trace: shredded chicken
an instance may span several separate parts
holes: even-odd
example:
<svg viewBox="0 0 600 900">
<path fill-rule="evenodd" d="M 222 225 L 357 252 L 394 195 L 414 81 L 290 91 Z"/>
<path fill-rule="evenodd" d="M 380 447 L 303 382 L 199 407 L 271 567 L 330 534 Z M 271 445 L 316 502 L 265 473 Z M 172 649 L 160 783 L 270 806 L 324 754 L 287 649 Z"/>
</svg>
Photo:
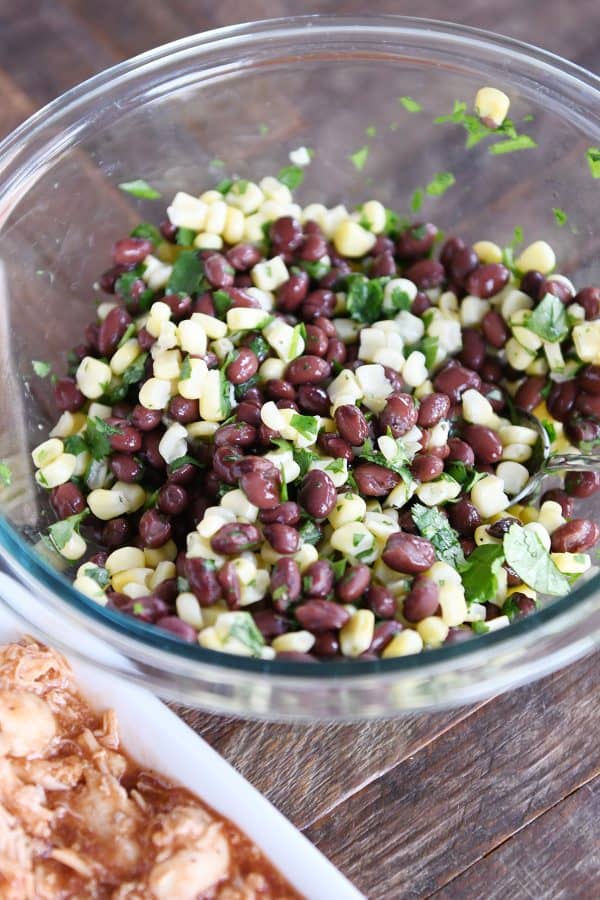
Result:
<svg viewBox="0 0 600 900">
<path fill-rule="evenodd" d="M 252 842 L 230 822 L 222 818 L 183 788 L 176 787 L 153 773 L 140 770 L 121 749 L 116 715 L 111 709 L 97 716 L 79 695 L 70 666 L 59 654 L 29 637 L 0 649 L 0 897 L 4 900 L 180 900 L 298 900 L 299 896 Z"/>
</svg>

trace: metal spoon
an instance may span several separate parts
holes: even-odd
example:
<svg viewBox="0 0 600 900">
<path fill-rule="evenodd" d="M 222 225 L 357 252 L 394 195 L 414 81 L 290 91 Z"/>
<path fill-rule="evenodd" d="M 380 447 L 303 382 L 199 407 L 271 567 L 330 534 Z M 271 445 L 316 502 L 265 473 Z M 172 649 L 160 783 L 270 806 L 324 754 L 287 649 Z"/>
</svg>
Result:
<svg viewBox="0 0 600 900">
<path fill-rule="evenodd" d="M 534 429 L 538 436 L 532 455 L 527 466 L 531 474 L 531 478 L 517 495 L 511 498 L 511 504 L 519 503 L 537 489 L 546 475 L 559 470 L 582 471 L 600 471 L 600 452 L 593 453 L 583 453 L 576 451 L 569 453 L 551 453 L 549 437 L 540 420 L 528 412 L 516 409 L 514 413 L 514 424 Z"/>
</svg>

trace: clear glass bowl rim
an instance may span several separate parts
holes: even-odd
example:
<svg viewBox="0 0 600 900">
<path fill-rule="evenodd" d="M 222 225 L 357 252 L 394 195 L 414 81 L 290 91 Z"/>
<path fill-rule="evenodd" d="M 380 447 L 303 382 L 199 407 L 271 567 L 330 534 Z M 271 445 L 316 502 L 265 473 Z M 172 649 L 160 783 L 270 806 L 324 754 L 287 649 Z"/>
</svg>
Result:
<svg viewBox="0 0 600 900">
<path fill-rule="evenodd" d="M 308 27 L 313 41 L 360 37 L 401 39 L 407 41 L 420 37 L 468 50 L 475 45 L 515 66 L 519 61 L 533 67 L 540 79 L 552 80 L 552 88 L 577 87 L 581 106 L 596 121 L 600 112 L 600 77 L 552 53 L 520 41 L 475 28 L 430 19 L 389 15 L 357 16 L 311 15 L 236 24 L 176 40 L 117 64 L 70 89 L 31 116 L 0 143 L 0 201 L 11 196 L 24 177 L 36 166 L 48 164 L 56 155 L 76 143 L 79 130 L 93 114 L 94 104 L 104 95 L 126 85 L 128 81 L 160 71 L 162 65 L 192 55 L 198 59 L 216 48 L 255 49 L 272 37 L 293 39 L 302 35 Z M 321 662 L 317 667 L 289 661 L 266 661 L 222 654 L 184 643 L 156 629 L 107 610 L 73 590 L 69 581 L 37 555 L 12 527 L 0 515 L 0 548 L 13 572 L 41 588 L 46 597 L 51 596 L 58 612 L 63 602 L 67 602 L 72 620 L 113 644 L 111 636 L 117 637 L 119 646 L 134 662 L 148 651 L 158 653 L 155 662 L 167 662 L 169 675 L 194 676 L 193 663 L 200 664 L 202 672 L 283 676 L 303 684 L 342 679 L 345 684 L 366 680 L 396 679 L 402 674 L 418 671 L 420 675 L 449 671 L 458 662 L 466 668 L 481 666 L 482 655 L 489 655 L 490 675 L 494 674 L 493 650 L 518 646 L 524 650 L 561 629 L 565 640 L 554 654 L 556 664 L 546 659 L 545 672 L 584 653 L 600 643 L 600 631 L 578 641 L 578 650 L 569 654 L 569 630 L 576 631 L 600 583 L 598 574 L 578 589 L 527 618 L 477 640 L 430 650 L 427 654 L 387 660 L 340 662 Z"/>
</svg>

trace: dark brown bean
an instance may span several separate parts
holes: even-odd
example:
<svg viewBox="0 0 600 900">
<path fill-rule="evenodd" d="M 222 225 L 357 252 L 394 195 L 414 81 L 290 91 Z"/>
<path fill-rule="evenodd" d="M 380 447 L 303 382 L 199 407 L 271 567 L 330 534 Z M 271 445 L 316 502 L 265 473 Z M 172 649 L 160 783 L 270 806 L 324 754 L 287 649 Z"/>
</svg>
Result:
<svg viewBox="0 0 600 900">
<path fill-rule="evenodd" d="M 296 398 L 296 390 L 293 385 L 286 381 L 281 379 L 271 379 L 265 383 L 265 394 L 268 399 L 277 401 L 282 399 L 294 401 Z"/>
<path fill-rule="evenodd" d="M 375 628 L 372 641 L 369 650 L 372 653 L 380 653 L 391 641 L 394 636 L 404 629 L 402 624 L 395 620 L 389 620 L 379 623 Z"/>
<path fill-rule="evenodd" d="M 350 443 L 336 433 L 322 432 L 319 436 L 317 443 L 319 448 L 326 455 L 332 456 L 335 458 L 341 458 L 350 461 L 354 458 L 354 452 Z"/>
<path fill-rule="evenodd" d="M 154 624 L 159 628 L 168 632 L 183 641 L 189 643 L 197 643 L 197 632 L 193 627 L 176 616 L 165 616 L 156 620 Z"/>
<path fill-rule="evenodd" d="M 52 489 L 50 493 L 50 502 L 58 518 L 62 520 L 68 517 L 82 512 L 86 508 L 86 503 L 83 495 L 79 488 L 71 482 L 67 482 Z"/>
<path fill-rule="evenodd" d="M 522 583 L 521 578 L 517 574 L 509 565 L 505 563 L 503 567 L 506 572 L 507 576 L 507 583 L 508 587 L 513 587 L 517 585 Z"/>
<path fill-rule="evenodd" d="M 414 580 L 410 591 L 404 599 L 403 604 L 403 615 L 410 622 L 418 622 L 427 617 L 432 616 L 436 613 L 439 603 L 439 589 L 436 583 L 432 579 L 421 577 Z"/>
<path fill-rule="evenodd" d="M 472 537 L 475 529 L 481 525 L 481 517 L 477 509 L 467 497 L 463 497 L 455 503 L 448 505 L 448 517 L 451 525 L 461 536 Z"/>
<path fill-rule="evenodd" d="M 541 403 L 543 396 L 542 392 L 547 384 L 547 378 L 544 376 L 530 376 L 519 386 L 514 399 L 516 406 L 520 409 L 530 412 Z"/>
<path fill-rule="evenodd" d="M 497 462 L 502 458 L 503 446 L 497 434 L 491 429 L 485 426 L 469 424 L 464 427 L 464 437 L 471 447 L 475 455 L 477 461 L 484 464 L 491 464 Z"/>
<path fill-rule="evenodd" d="M 506 516 L 495 522 L 487 527 L 487 531 L 490 536 L 497 539 L 502 540 L 503 538 L 508 532 L 512 526 L 519 523 L 518 519 L 510 516 Z"/>
<path fill-rule="evenodd" d="M 222 426 L 215 431 L 214 440 L 215 447 L 228 446 L 249 447 L 255 443 L 257 436 L 257 429 L 243 421 Z"/>
<path fill-rule="evenodd" d="M 572 518 L 574 510 L 574 502 L 572 497 L 564 490 L 556 488 L 546 491 L 542 496 L 541 503 L 548 501 L 556 502 L 560 505 L 563 517 L 567 519 Z"/>
<path fill-rule="evenodd" d="M 159 444 L 164 432 L 162 429 L 155 429 L 155 430 L 144 433 L 142 439 L 142 449 L 139 454 L 143 461 L 153 468 L 161 470 L 165 468 L 165 462 L 159 451 Z"/>
<path fill-rule="evenodd" d="M 109 607 L 116 609 L 125 614 L 139 619 L 145 622 L 154 623 L 159 619 L 168 616 L 170 611 L 169 606 L 163 599 L 153 594 L 136 598 L 132 598 L 120 593 L 112 592 L 109 596 Z"/>
<path fill-rule="evenodd" d="M 479 372 L 485 358 L 486 350 L 486 346 L 485 341 L 480 332 L 473 328 L 464 328 L 462 332 L 462 339 L 463 345 L 459 357 L 464 366 L 472 370 Z"/>
<path fill-rule="evenodd" d="M 113 247 L 112 256 L 115 264 L 125 266 L 136 265 L 144 260 L 153 250 L 153 245 L 151 241 L 145 238 L 129 237 L 117 241 Z"/>
<path fill-rule="evenodd" d="M 276 300 L 276 306 L 278 310 L 289 313 L 294 312 L 307 297 L 310 280 L 308 274 L 303 271 L 292 274 L 286 282 L 277 289 Z"/>
<path fill-rule="evenodd" d="M 115 293 L 116 283 L 118 279 L 123 273 L 129 269 L 129 266 L 115 265 L 102 273 L 98 280 L 101 290 L 106 293 L 113 294 Z"/>
<path fill-rule="evenodd" d="M 309 414 L 315 415 L 328 416 L 330 409 L 330 402 L 326 391 L 322 388 L 315 385 L 308 384 L 299 387 L 297 393 L 297 401 L 302 411 Z"/>
<path fill-rule="evenodd" d="M 297 552 L 300 546 L 300 536 L 297 530 L 293 526 L 277 523 L 264 526 L 263 531 L 265 538 L 271 545 L 275 552 L 282 554 L 292 554 Z"/>
<path fill-rule="evenodd" d="M 574 301 L 584 307 L 586 320 L 597 319 L 600 315 L 600 287 L 585 287 L 576 294 Z"/>
<path fill-rule="evenodd" d="M 508 326 L 501 314 L 495 310 L 489 310 L 485 315 L 481 323 L 483 333 L 487 341 L 494 347 L 500 349 L 504 347 L 510 335 Z"/>
<path fill-rule="evenodd" d="M 561 281 L 556 280 L 551 276 L 545 279 L 541 287 L 541 295 L 542 297 L 549 293 L 561 300 L 565 305 L 569 303 L 573 300 L 574 294 L 570 287 L 565 284 Z"/>
<path fill-rule="evenodd" d="M 319 260 L 327 254 L 327 242 L 322 234 L 314 233 L 308 233 L 305 237 L 303 242 L 297 254 L 300 259 L 310 262 L 314 262 Z"/>
<path fill-rule="evenodd" d="M 220 289 L 231 287 L 234 283 L 234 272 L 232 267 L 224 256 L 219 253 L 211 252 L 203 261 L 203 265 L 204 275 L 213 288 Z"/>
<path fill-rule="evenodd" d="M 366 564 L 359 564 L 354 566 L 348 567 L 341 579 L 336 583 L 335 590 L 337 598 L 344 603 L 351 603 L 357 600 L 369 587 L 371 576 L 371 569 Z"/>
<path fill-rule="evenodd" d="M 307 473 L 298 492 L 298 501 L 302 506 L 313 518 L 320 519 L 326 518 L 332 511 L 336 504 L 337 494 L 334 483 L 327 473 L 316 468 Z"/>
<path fill-rule="evenodd" d="M 276 613 L 268 609 L 256 611 L 253 615 L 254 621 L 264 638 L 269 640 L 290 630 L 290 622 L 282 615 Z"/>
<path fill-rule="evenodd" d="M 410 469 L 411 473 L 417 480 L 422 482 L 433 481 L 441 475 L 444 470 L 444 462 L 437 456 L 435 456 L 431 453 L 417 453 L 411 464 Z"/>
<path fill-rule="evenodd" d="M 238 467 L 240 485 L 252 503 L 260 509 L 274 509 L 280 505 L 281 476 L 278 470 L 270 461 L 255 457 L 246 457 Z"/>
<path fill-rule="evenodd" d="M 446 239 L 442 246 L 440 254 L 440 261 L 445 267 L 449 267 L 451 261 L 459 250 L 465 249 L 465 243 L 460 237 L 451 236 Z"/>
<path fill-rule="evenodd" d="M 339 640 L 337 634 L 332 631 L 328 632 L 320 632 L 315 637 L 315 643 L 313 644 L 312 651 L 314 655 L 320 658 L 324 657 L 329 658 L 339 655 Z"/>
<path fill-rule="evenodd" d="M 217 580 L 221 588 L 223 597 L 229 609 L 234 610 L 239 609 L 241 596 L 241 586 L 239 577 L 235 566 L 232 561 L 227 561 L 217 572 Z"/>
<path fill-rule="evenodd" d="M 301 312 L 302 316 L 306 321 L 317 317 L 332 317 L 336 303 L 335 295 L 331 290 L 320 288 L 309 293 L 301 305 Z"/>
<path fill-rule="evenodd" d="M 470 467 L 474 466 L 475 460 L 475 455 L 473 449 L 463 440 L 456 438 L 450 438 L 448 444 L 450 451 L 448 458 L 451 461 L 458 461 L 463 462 L 466 466 Z"/>
<path fill-rule="evenodd" d="M 169 482 L 160 489 L 157 499 L 157 507 L 164 514 L 173 516 L 181 514 L 187 507 L 189 503 L 189 496 L 187 491 L 180 485 L 175 483 Z"/>
<path fill-rule="evenodd" d="M 200 420 L 199 408 L 199 404 L 198 400 L 191 399 L 176 395 L 171 399 L 168 410 L 169 416 L 181 424 L 188 424 Z"/>
<path fill-rule="evenodd" d="M 430 223 L 415 223 L 399 233 L 396 242 L 396 252 L 399 258 L 407 260 L 416 259 L 426 256 L 429 252 L 435 240 L 438 230 L 434 224 Z"/>
<path fill-rule="evenodd" d="M 228 555 L 233 555 L 241 553 L 245 551 L 257 549 L 260 545 L 261 536 L 258 528 L 252 524 L 232 522 L 224 525 L 211 537 L 211 547 L 217 553 Z"/>
<path fill-rule="evenodd" d="M 435 551 L 431 542 L 424 538 L 415 535 L 398 532 L 389 536 L 382 557 L 386 565 L 395 570 L 408 574 L 416 574 L 424 571 L 431 567 L 435 561 Z"/>
<path fill-rule="evenodd" d="M 337 338 L 331 338 L 328 342 L 327 352 L 326 352 L 325 357 L 326 361 L 332 364 L 336 363 L 343 366 L 346 362 L 348 357 L 348 350 L 343 341 Z"/>
<path fill-rule="evenodd" d="M 131 317 L 127 311 L 121 307 L 116 307 L 110 310 L 108 314 L 99 326 L 97 342 L 99 352 L 102 356 L 109 357 L 114 353 L 119 342 L 132 322 Z"/>
<path fill-rule="evenodd" d="M 226 373 L 228 380 L 235 385 L 243 384 L 255 375 L 258 370 L 259 364 L 258 358 L 252 349 L 244 347 L 237 349 L 235 359 L 227 365 Z"/>
<path fill-rule="evenodd" d="M 466 390 L 472 388 L 478 391 L 481 385 L 481 380 L 478 374 L 474 371 L 461 365 L 455 361 L 451 361 L 434 378 L 433 383 L 435 390 L 447 395 L 453 403 L 459 403 L 462 395 Z"/>
<path fill-rule="evenodd" d="M 503 371 L 501 363 L 493 357 L 487 356 L 484 360 L 479 370 L 479 374 L 482 379 L 482 388 L 485 383 L 489 383 L 491 387 L 498 389 L 497 387 L 503 375 Z"/>
<path fill-rule="evenodd" d="M 102 529 L 102 544 L 111 550 L 124 545 L 128 543 L 131 537 L 132 530 L 129 521 L 123 517 L 118 517 L 107 522 Z"/>
<path fill-rule="evenodd" d="M 325 335 L 329 338 L 336 338 L 337 334 L 335 326 L 331 320 L 327 318 L 323 317 L 316 317 L 314 320 L 314 325 L 321 329 Z"/>
<path fill-rule="evenodd" d="M 590 520 L 581 518 L 572 520 L 556 529 L 551 536 L 551 548 L 553 552 L 581 553 L 591 548 L 597 541 L 600 536 L 600 529 L 598 525 Z"/>
<path fill-rule="evenodd" d="M 419 291 L 412 303 L 411 310 L 412 314 L 421 317 L 426 310 L 432 307 L 431 302 L 426 294 Z"/>
<path fill-rule="evenodd" d="M 470 538 L 465 537 L 461 537 L 459 541 L 465 557 L 468 557 L 476 548 L 474 540 Z"/>
<path fill-rule="evenodd" d="M 369 431 L 368 424 L 362 412 L 358 407 L 349 404 L 337 407 L 334 418 L 341 437 L 353 446 L 360 446 L 366 441 L 369 435 Z"/>
<path fill-rule="evenodd" d="M 434 392 L 424 397 L 418 410 L 417 424 L 421 427 L 426 428 L 432 427 L 445 418 L 446 418 L 450 409 L 450 401 L 447 395 L 439 392 Z"/>
<path fill-rule="evenodd" d="M 292 260 L 294 253 L 304 242 L 304 236 L 300 222 L 292 216 L 281 216 L 271 223 L 269 233 L 274 255 L 281 255 L 286 262 L 290 262 Z"/>
<path fill-rule="evenodd" d="M 600 419 L 600 395 L 593 394 L 581 391 L 576 394 L 575 409 L 584 416 L 596 419 Z"/>
<path fill-rule="evenodd" d="M 600 395 L 600 366 L 594 365 L 586 365 L 579 373 L 577 377 L 578 384 L 581 389 L 589 394 L 596 395 Z"/>
<path fill-rule="evenodd" d="M 350 618 L 350 613 L 342 606 L 330 600 L 314 598 L 302 603 L 296 607 L 295 614 L 301 626 L 313 633 L 335 630 L 342 628 Z"/>
<path fill-rule="evenodd" d="M 589 497 L 595 494 L 600 488 L 600 472 L 587 471 L 577 472 L 571 471 L 566 473 L 565 482 L 565 491 L 572 497 L 580 499 Z"/>
<path fill-rule="evenodd" d="M 553 384 L 547 399 L 547 407 L 553 417 L 561 422 L 565 422 L 569 416 L 574 407 L 577 394 L 577 383 L 575 379 L 567 381 Z"/>
<path fill-rule="evenodd" d="M 260 406 L 244 398 L 235 409 L 235 413 L 236 417 L 240 422 L 244 422 L 256 428 L 260 427 L 261 423 Z"/>
<path fill-rule="evenodd" d="M 445 281 L 445 271 L 443 265 L 435 260 L 429 259 L 424 259 L 414 263 L 405 271 L 404 276 L 415 283 L 422 290 L 426 290 L 440 286 Z"/>
<path fill-rule="evenodd" d="M 449 279 L 456 285 L 460 287 L 464 287 L 466 279 L 479 265 L 479 259 L 475 251 L 470 247 L 465 247 L 456 251 L 453 255 L 448 267 Z"/>
<path fill-rule="evenodd" d="M 465 281 L 465 287 L 469 294 L 483 298 L 489 298 L 497 294 L 507 283 L 510 276 L 510 272 L 506 267 L 499 263 L 488 263 L 480 266 L 469 274 Z"/>
<path fill-rule="evenodd" d="M 391 252 L 384 252 L 374 257 L 371 267 L 370 272 L 371 277 L 375 278 L 384 277 L 391 277 L 395 276 L 397 269 L 395 260 Z"/>
<path fill-rule="evenodd" d="M 144 432 L 149 431 L 153 431 L 160 424 L 162 417 L 162 412 L 159 410 L 150 410 L 138 404 L 135 406 L 131 415 L 131 422 L 137 429 Z"/>
<path fill-rule="evenodd" d="M 520 592 L 515 592 L 509 597 L 518 610 L 514 618 L 521 618 L 534 613 L 537 609 L 536 601 L 527 595 Z"/>
<path fill-rule="evenodd" d="M 401 481 L 400 476 L 390 469 L 375 463 L 363 463 L 354 470 L 354 476 L 361 494 L 371 497 L 386 496 Z"/>
<path fill-rule="evenodd" d="M 163 546 L 171 538 L 171 524 L 168 518 L 164 517 L 157 509 L 150 509 L 145 511 L 139 520 L 138 530 L 143 546 L 147 548 L 154 549 Z"/>
<path fill-rule="evenodd" d="M 375 584 L 370 585 L 367 597 L 367 605 L 375 614 L 378 618 L 390 619 L 395 616 L 397 609 L 396 599 L 390 590 L 382 584 Z"/>
<path fill-rule="evenodd" d="M 280 612 L 285 612 L 291 604 L 296 602 L 301 594 L 301 577 L 298 565 L 294 560 L 287 558 L 277 560 L 271 571 L 270 582 L 270 592 L 274 607 Z"/>
<path fill-rule="evenodd" d="M 193 310 L 193 303 L 192 299 L 189 295 L 181 294 L 166 294 L 161 300 L 171 309 L 171 320 L 177 321 L 190 316 Z"/>
<path fill-rule="evenodd" d="M 307 340 L 306 338 L 306 350 L 307 354 L 321 357 L 325 357 L 328 349 L 328 338 L 322 330 L 313 324 L 308 324 L 306 327 Z"/>
<path fill-rule="evenodd" d="M 529 296 L 536 302 L 542 299 L 542 287 L 545 279 L 542 273 L 536 270 L 530 270 L 524 274 L 521 280 L 520 289 Z"/>
<path fill-rule="evenodd" d="M 193 592 L 201 606 L 206 607 L 214 605 L 221 595 L 221 589 L 217 579 L 216 573 L 211 564 L 207 561 L 197 557 L 186 557 L 184 564 L 184 571 L 191 590 Z"/>
<path fill-rule="evenodd" d="M 239 475 L 237 466 L 244 458 L 240 452 L 239 448 L 225 445 L 216 447 L 213 454 L 212 462 L 214 473 L 219 480 L 231 485 L 236 485 Z"/>
<path fill-rule="evenodd" d="M 333 587 L 334 577 L 333 569 L 330 563 L 326 560 L 318 560 L 310 565 L 304 572 L 302 582 L 304 594 L 310 597 L 325 597 L 330 593 Z"/>
<path fill-rule="evenodd" d="M 412 429 L 416 423 L 418 418 L 418 411 L 411 396 L 405 393 L 392 394 L 388 399 L 385 406 L 378 419 L 381 432 L 385 434 L 389 429 L 393 437 L 397 438 L 402 436 Z"/>
<path fill-rule="evenodd" d="M 138 453 L 142 446 L 142 435 L 135 427 L 123 424 L 119 426 L 119 433 L 115 434 L 111 434 L 109 439 L 111 448 L 115 453 L 132 454 Z"/>
<path fill-rule="evenodd" d="M 236 271 L 248 271 L 262 259 L 262 255 L 257 246 L 249 243 L 241 243 L 229 249 L 226 254 L 227 260 Z"/>
<path fill-rule="evenodd" d="M 260 510 L 259 515 L 260 521 L 266 525 L 274 524 L 295 525 L 300 521 L 301 515 L 301 510 L 298 504 L 292 501 L 286 501 L 271 509 L 264 509 Z"/>
<path fill-rule="evenodd" d="M 448 634 L 443 644 L 451 645 L 465 642 L 473 638 L 474 632 L 467 626 L 458 626 L 449 628 Z"/>
<path fill-rule="evenodd" d="M 331 370 L 330 364 L 320 357 L 311 355 L 304 355 L 295 359 L 287 366 L 286 373 L 286 377 L 289 382 L 294 385 L 317 384 L 329 377 Z"/>
<path fill-rule="evenodd" d="M 58 380 L 54 386 L 54 397 L 56 405 L 59 411 L 76 412 L 81 409 L 84 404 L 86 399 L 79 389 L 74 379 L 66 377 Z"/>
<path fill-rule="evenodd" d="M 140 479 L 143 473 L 143 467 L 140 462 L 131 455 L 122 454 L 112 455 L 109 461 L 110 468 L 112 472 L 118 480 L 128 483 L 135 483 Z"/>
</svg>

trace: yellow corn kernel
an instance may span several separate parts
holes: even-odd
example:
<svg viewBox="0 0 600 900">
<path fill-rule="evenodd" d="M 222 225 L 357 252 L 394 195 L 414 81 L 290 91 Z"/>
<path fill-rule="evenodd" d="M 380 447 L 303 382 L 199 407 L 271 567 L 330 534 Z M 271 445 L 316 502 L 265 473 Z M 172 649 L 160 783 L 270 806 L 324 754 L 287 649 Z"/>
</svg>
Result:
<svg viewBox="0 0 600 900">
<path fill-rule="evenodd" d="M 373 612 L 368 609 L 360 609 L 355 612 L 341 629 L 339 636 L 341 653 L 347 657 L 358 657 L 369 648 L 373 637 L 375 622 L 375 617 Z"/>
<path fill-rule="evenodd" d="M 372 233 L 377 235 L 382 233 L 386 224 L 386 211 L 384 205 L 378 201 L 372 200 L 366 202 L 363 206 L 361 212 L 361 219 L 367 222 L 367 227 Z"/>
<path fill-rule="evenodd" d="M 498 128 L 504 121 L 507 115 L 510 104 L 510 99 L 504 92 L 496 88 L 486 86 L 479 89 L 476 95 L 475 102 L 475 108 L 478 115 L 483 122 L 491 128 Z"/>
<path fill-rule="evenodd" d="M 385 659 L 400 657 L 420 653 L 423 649 L 423 640 L 418 632 L 410 629 L 405 629 L 393 637 L 381 653 L 381 657 Z"/>
<path fill-rule="evenodd" d="M 178 595 L 176 599 L 176 607 L 178 616 L 185 622 L 193 627 L 198 631 L 203 627 L 204 621 L 202 610 L 198 601 L 194 594 L 190 592 L 183 592 Z"/>
<path fill-rule="evenodd" d="M 117 491 L 124 497 L 127 505 L 127 511 L 130 513 L 137 511 L 144 503 L 146 499 L 146 495 L 145 491 L 140 485 L 118 481 L 113 484 L 112 490 Z"/>
<path fill-rule="evenodd" d="M 174 579 L 176 576 L 176 568 L 174 562 L 165 561 L 161 561 L 156 568 L 148 580 L 148 586 L 153 590 L 161 583 L 167 580 Z"/>
<path fill-rule="evenodd" d="M 74 454 L 64 453 L 60 456 L 38 470 L 35 476 L 36 482 L 45 488 L 50 489 L 66 483 L 75 473 L 78 458 Z"/>
<path fill-rule="evenodd" d="M 510 597 L 513 593 L 521 593 L 529 597 L 535 601 L 537 599 L 537 595 L 536 591 L 525 584 L 521 582 L 521 584 L 508 588 L 506 592 L 506 598 Z"/>
<path fill-rule="evenodd" d="M 306 568 L 319 559 L 319 552 L 315 546 L 305 542 L 293 556 L 293 558 L 298 565 L 302 573 Z"/>
<path fill-rule="evenodd" d="M 118 491 L 100 488 L 91 491 L 87 498 L 88 505 L 93 514 L 98 518 L 104 521 L 112 519 L 125 514 L 129 511 L 126 497 Z"/>
<path fill-rule="evenodd" d="M 367 552 L 373 548 L 374 542 L 374 537 L 366 526 L 359 522 L 350 522 L 336 529 L 331 536 L 331 546 L 335 549 L 347 556 L 355 557 L 359 554 Z"/>
<path fill-rule="evenodd" d="M 296 632 L 290 632 L 275 637 L 270 644 L 277 653 L 288 652 L 293 652 L 306 653 L 310 652 L 315 641 L 314 635 L 304 629 Z"/>
<path fill-rule="evenodd" d="M 200 199 L 182 191 L 176 193 L 171 204 L 167 209 L 167 214 L 170 222 L 178 227 L 188 228 L 195 231 L 203 229 L 207 211 L 207 204 Z"/>
<path fill-rule="evenodd" d="M 124 586 L 130 583 L 135 583 L 146 588 L 146 593 L 149 593 L 149 579 L 153 572 L 152 568 L 144 567 L 136 567 L 119 572 L 112 576 L 111 581 L 112 588 L 116 591 L 121 592 Z"/>
<path fill-rule="evenodd" d="M 111 576 L 126 570 L 144 567 L 147 564 L 144 550 L 133 546 L 124 546 L 113 551 L 106 559 L 105 568 Z"/>
<path fill-rule="evenodd" d="M 194 248 L 203 249 L 220 250 L 223 246 L 223 240 L 220 235 L 209 232 L 201 232 L 194 238 Z"/>
<path fill-rule="evenodd" d="M 496 243 L 486 240 L 476 242 L 473 246 L 473 249 L 477 255 L 481 264 L 497 264 L 502 262 L 503 256 L 502 250 Z"/>
<path fill-rule="evenodd" d="M 103 590 L 94 579 L 88 575 L 77 576 L 73 583 L 73 587 L 91 599 L 103 606 L 108 602 L 108 598 Z"/>
<path fill-rule="evenodd" d="M 441 616 L 444 623 L 449 626 L 453 626 L 460 625 L 464 620 L 467 613 L 467 606 L 462 585 L 447 583 L 439 585 L 439 603 L 442 611 Z"/>
<path fill-rule="evenodd" d="M 82 413 L 72 413 L 65 410 L 61 415 L 53 428 L 49 433 L 51 438 L 65 438 L 77 433 L 85 427 L 86 423 L 86 416 Z"/>
<path fill-rule="evenodd" d="M 229 244 L 234 244 L 239 243 L 243 239 L 245 227 L 245 218 L 242 211 L 228 204 L 227 209 L 225 223 L 222 234 L 225 241 Z"/>
<path fill-rule="evenodd" d="M 226 418 L 228 412 L 224 407 L 224 403 L 221 390 L 221 374 L 219 370 L 208 370 L 205 377 L 201 395 L 199 400 L 200 416 L 205 420 L 213 422 L 219 422 Z"/>
<path fill-rule="evenodd" d="M 542 240 L 538 240 L 527 246 L 516 259 L 515 264 L 518 270 L 524 273 L 530 270 L 536 270 L 540 272 L 544 275 L 550 274 L 555 267 L 556 263 L 556 259 L 555 254 L 551 246 L 546 242 Z"/>
<path fill-rule="evenodd" d="M 122 375 L 125 371 L 141 354 L 141 349 L 136 338 L 132 338 L 118 348 L 110 360 L 110 367 L 113 374 L 117 376 Z"/>
<path fill-rule="evenodd" d="M 208 370 L 206 363 L 200 359 L 192 358 L 188 360 L 190 376 L 177 382 L 177 389 L 179 394 L 187 399 L 200 399 Z"/>
<path fill-rule="evenodd" d="M 225 227 L 227 216 L 227 205 L 221 197 L 210 203 L 208 209 L 204 226 L 204 231 L 217 235 L 222 235 Z"/>
<path fill-rule="evenodd" d="M 337 251 L 342 255 L 352 258 L 358 258 L 366 255 L 372 248 L 376 239 L 374 234 L 367 230 L 357 223 L 347 219 L 338 225 L 333 235 L 333 241 Z"/>
<path fill-rule="evenodd" d="M 110 383 L 112 375 L 110 365 L 92 357 L 86 356 L 81 361 L 76 372 L 76 380 L 78 388 L 84 396 L 90 399 L 97 399 L 104 393 L 106 384 Z"/>
<path fill-rule="evenodd" d="M 178 551 L 176 544 L 173 540 L 169 540 L 163 546 L 156 548 L 144 548 L 144 565 L 154 568 L 161 562 L 165 560 L 171 561 L 175 561 Z"/>
<path fill-rule="evenodd" d="M 444 643 L 449 631 L 448 625 L 439 616 L 429 616 L 422 620 L 417 625 L 417 630 L 422 639 L 425 646 L 434 647 L 439 647 Z"/>
<path fill-rule="evenodd" d="M 43 442 L 34 449 L 31 454 L 34 465 L 38 468 L 45 466 L 57 459 L 64 453 L 64 443 L 58 438 L 54 437 Z"/>
<path fill-rule="evenodd" d="M 475 506 L 482 517 L 486 519 L 506 509 L 509 504 L 509 500 L 503 489 L 503 483 L 500 478 L 494 475 L 487 475 L 473 486 L 471 493 L 471 501 Z"/>
<path fill-rule="evenodd" d="M 487 544 L 501 544 L 500 540 L 493 537 L 488 533 L 488 526 L 484 524 L 477 527 L 474 532 L 474 541 L 477 546 L 481 546 Z"/>
<path fill-rule="evenodd" d="M 139 393 L 139 403 L 147 409 L 162 410 L 167 408 L 172 394 L 172 386 L 171 381 L 157 378 L 151 376 L 142 386 Z"/>
<path fill-rule="evenodd" d="M 254 284 L 258 289 L 265 291 L 274 291 L 288 280 L 289 274 L 286 266 L 283 260 L 279 255 L 270 259 L 257 263 L 252 269 L 250 273 Z"/>
<path fill-rule="evenodd" d="M 133 599 L 137 599 L 148 595 L 149 591 L 147 587 L 141 584 L 134 582 L 130 582 L 123 585 L 120 592 Z"/>
<path fill-rule="evenodd" d="M 546 530 L 551 536 L 557 528 L 566 523 L 566 519 L 563 517 L 561 505 L 553 501 L 546 501 L 541 504 L 538 517 L 538 521 Z"/>
<path fill-rule="evenodd" d="M 550 554 L 553 561 L 560 572 L 570 575 L 577 574 L 582 574 L 587 571 L 591 566 L 591 559 L 589 555 L 584 553 L 561 553 L 558 552 Z"/>
<path fill-rule="evenodd" d="M 74 531 L 73 532 L 63 547 L 58 551 L 62 557 L 71 561 L 74 561 L 81 558 L 85 553 L 87 549 L 87 546 L 85 541 L 78 532 Z"/>
<path fill-rule="evenodd" d="M 241 210 L 247 216 L 255 212 L 261 205 L 264 201 L 265 197 L 258 185 L 253 182 L 245 180 L 241 180 L 234 183 L 225 198 L 228 204 Z"/>
<path fill-rule="evenodd" d="M 167 349 L 163 350 L 159 350 L 154 357 L 153 364 L 153 372 L 155 379 L 167 381 L 178 379 L 180 372 L 182 360 L 181 354 L 178 349 Z"/>
</svg>

